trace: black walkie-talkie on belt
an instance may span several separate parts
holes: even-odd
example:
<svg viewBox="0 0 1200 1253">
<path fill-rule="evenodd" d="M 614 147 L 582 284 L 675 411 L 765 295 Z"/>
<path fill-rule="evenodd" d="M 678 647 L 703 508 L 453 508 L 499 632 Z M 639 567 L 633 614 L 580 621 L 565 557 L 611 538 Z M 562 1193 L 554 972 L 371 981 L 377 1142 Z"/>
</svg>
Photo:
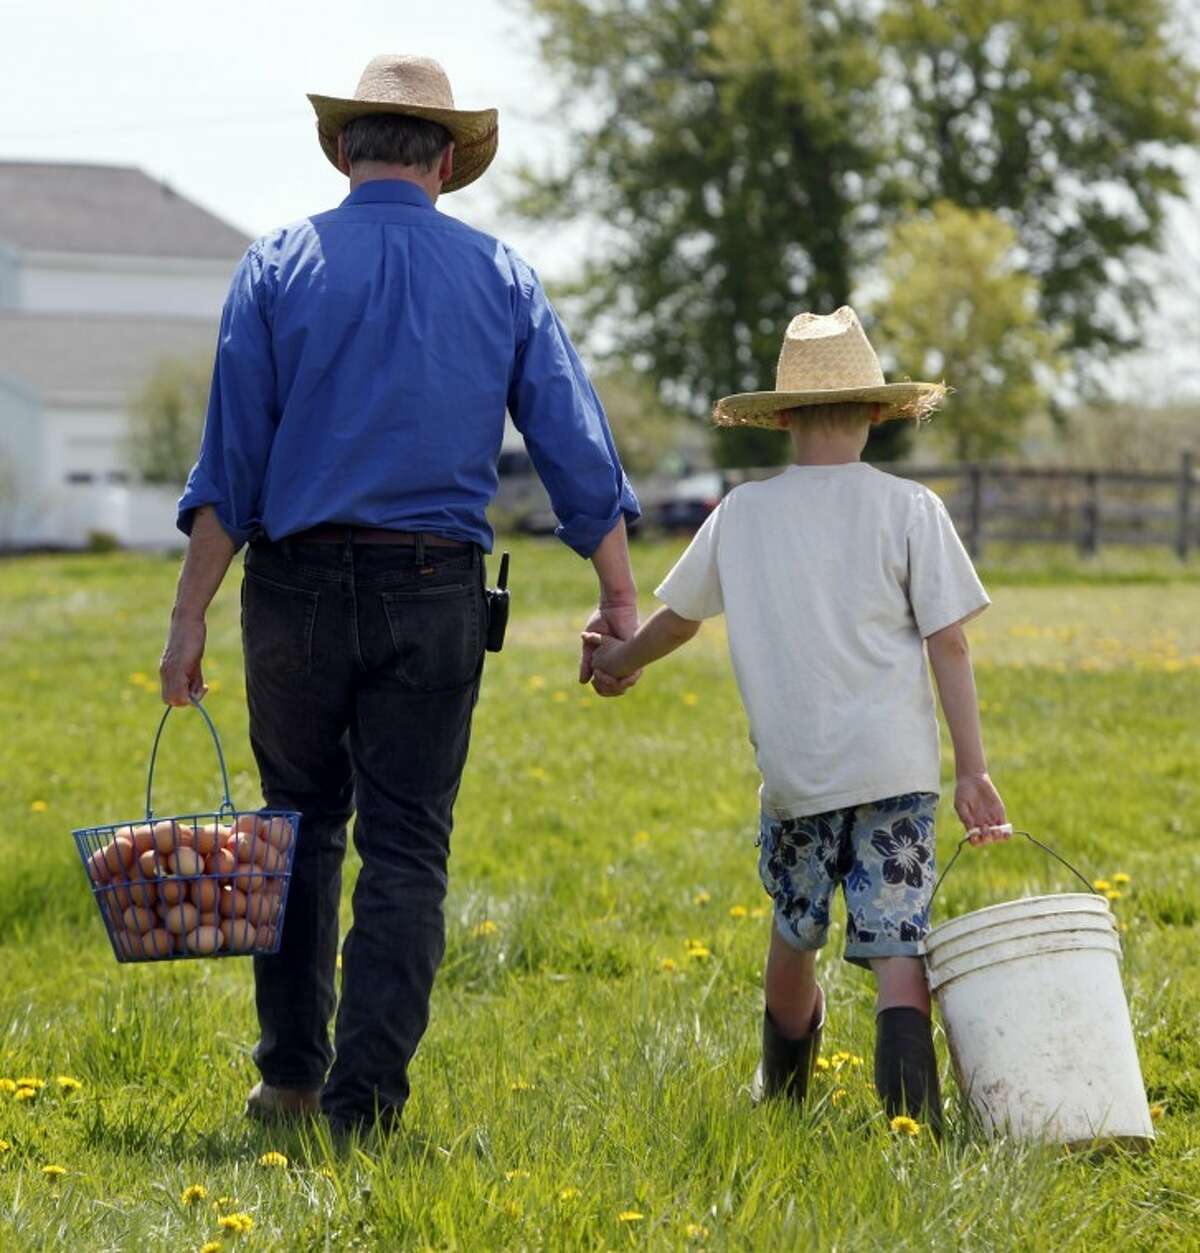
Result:
<svg viewBox="0 0 1200 1253">
<path fill-rule="evenodd" d="M 486 589 L 487 605 L 487 630 L 486 647 L 488 651 L 499 652 L 503 646 L 509 614 L 509 604 L 510 596 L 507 586 L 508 581 L 509 553 L 505 551 L 502 555 L 496 588 Z"/>
</svg>

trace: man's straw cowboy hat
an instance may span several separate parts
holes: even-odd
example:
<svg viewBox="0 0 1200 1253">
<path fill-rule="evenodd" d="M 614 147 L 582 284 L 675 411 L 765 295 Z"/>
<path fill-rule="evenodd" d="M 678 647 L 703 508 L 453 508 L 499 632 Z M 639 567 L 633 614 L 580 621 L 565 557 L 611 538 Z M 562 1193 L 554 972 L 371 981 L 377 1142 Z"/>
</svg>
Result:
<svg viewBox="0 0 1200 1253">
<path fill-rule="evenodd" d="M 453 175 L 442 188 L 443 193 L 460 189 L 475 180 L 484 172 L 495 156 L 498 137 L 497 110 L 456 110 L 449 79 L 440 64 L 429 58 L 387 54 L 373 58 L 362 73 L 353 99 L 308 94 L 315 111 L 320 144 L 330 162 L 337 166 L 337 137 L 346 123 L 358 117 L 376 114 L 392 114 L 416 117 L 439 123 L 449 131 L 455 143 Z"/>
<path fill-rule="evenodd" d="M 775 390 L 738 394 L 721 398 L 714 407 L 713 421 L 720 426 L 756 426 L 776 428 L 788 425 L 781 412 L 796 407 L 846 402 L 880 402 L 883 406 L 881 418 L 924 418 L 939 405 L 947 390 L 943 384 L 916 382 L 886 383 L 877 357 L 853 309 L 845 305 L 826 317 L 807 312 L 795 316 L 787 328 L 778 362 Z"/>
</svg>

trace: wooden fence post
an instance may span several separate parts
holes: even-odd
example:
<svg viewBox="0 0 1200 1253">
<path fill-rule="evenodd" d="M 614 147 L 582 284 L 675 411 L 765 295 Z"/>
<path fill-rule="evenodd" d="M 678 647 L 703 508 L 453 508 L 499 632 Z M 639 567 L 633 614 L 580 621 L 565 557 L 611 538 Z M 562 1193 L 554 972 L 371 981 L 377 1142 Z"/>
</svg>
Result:
<svg viewBox="0 0 1200 1253">
<path fill-rule="evenodd" d="M 982 552 L 983 538 L 983 492 L 984 478 L 983 465 L 973 463 L 968 470 L 968 511 L 967 544 L 969 554 L 973 560 L 978 560 Z"/>
<path fill-rule="evenodd" d="M 1099 497 L 1099 474 L 1095 471 L 1087 471 L 1084 477 L 1085 491 L 1083 507 L 1083 530 L 1080 543 L 1081 550 L 1087 557 L 1096 556 L 1099 545 L 1100 502 Z"/>
<path fill-rule="evenodd" d="M 1181 560 L 1186 560 L 1189 554 L 1191 535 L 1191 501 L 1194 473 L 1194 454 L 1189 448 L 1182 452 L 1178 486 L 1177 509 L 1178 524 L 1176 546 L 1176 552 Z"/>
</svg>

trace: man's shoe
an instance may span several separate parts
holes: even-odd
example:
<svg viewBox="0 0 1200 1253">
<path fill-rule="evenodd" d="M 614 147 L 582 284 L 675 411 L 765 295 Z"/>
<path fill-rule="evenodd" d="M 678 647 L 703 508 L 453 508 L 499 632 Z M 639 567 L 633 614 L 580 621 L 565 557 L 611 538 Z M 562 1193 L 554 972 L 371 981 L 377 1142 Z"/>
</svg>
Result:
<svg viewBox="0 0 1200 1253">
<path fill-rule="evenodd" d="M 254 1085 L 246 1099 L 245 1113 L 248 1117 L 267 1122 L 298 1120 L 319 1113 L 321 1089 L 299 1089 L 276 1087 L 261 1081 Z"/>
<path fill-rule="evenodd" d="M 929 1016 L 912 1007 L 894 1007 L 878 1012 L 876 1023 L 875 1087 L 888 1117 L 906 1115 L 926 1124 L 934 1136 L 940 1138 L 942 1131 L 942 1108 L 938 1071 Z"/>
<path fill-rule="evenodd" d="M 819 1052 L 825 1017 L 825 998 L 822 990 L 818 987 L 818 1004 L 813 1017 L 813 1024 L 808 1035 L 796 1041 L 780 1034 L 768 1011 L 764 1010 L 761 1060 L 751 1083 L 751 1100 L 756 1105 L 766 1099 L 782 1094 L 798 1104 L 804 1101 Z"/>
</svg>

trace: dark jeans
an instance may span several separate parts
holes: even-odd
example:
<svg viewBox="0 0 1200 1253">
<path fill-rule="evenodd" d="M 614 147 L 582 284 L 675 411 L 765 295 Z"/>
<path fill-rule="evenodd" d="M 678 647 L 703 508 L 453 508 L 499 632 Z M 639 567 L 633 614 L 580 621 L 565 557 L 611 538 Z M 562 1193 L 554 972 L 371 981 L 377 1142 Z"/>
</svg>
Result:
<svg viewBox="0 0 1200 1253">
<path fill-rule="evenodd" d="M 302 813 L 280 952 L 253 960 L 261 1037 L 253 1055 L 266 1083 L 287 1088 L 323 1088 L 322 1107 L 333 1123 L 348 1125 L 401 1112 L 409 1093 L 407 1067 L 426 1028 L 432 983 L 444 950 L 443 908 L 453 807 L 464 765 L 483 663 L 486 613 L 480 552 L 427 547 L 420 565 L 413 545 L 289 544 L 254 544 L 246 556 L 242 616 L 251 739 L 267 804 Z M 347 821 L 356 810 L 354 840 L 363 864 L 353 893 L 353 921 L 343 946 L 341 995 L 332 1050 L 327 1027 L 334 1010 L 339 903 Z"/>
</svg>

